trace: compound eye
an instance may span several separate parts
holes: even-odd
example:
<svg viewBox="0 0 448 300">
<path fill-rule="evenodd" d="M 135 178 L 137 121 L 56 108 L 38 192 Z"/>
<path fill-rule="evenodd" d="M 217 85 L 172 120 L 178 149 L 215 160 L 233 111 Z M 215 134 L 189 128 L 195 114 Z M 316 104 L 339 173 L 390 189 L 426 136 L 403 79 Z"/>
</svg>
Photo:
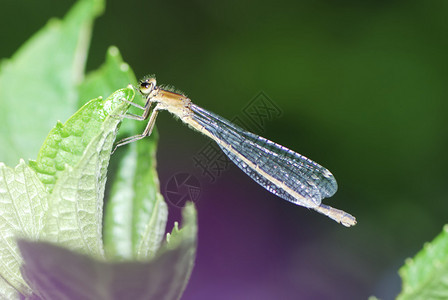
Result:
<svg viewBox="0 0 448 300">
<path fill-rule="evenodd" d="M 146 81 L 141 82 L 139 88 L 141 93 L 145 95 L 149 94 L 152 90 L 152 83 L 145 80 Z"/>
<path fill-rule="evenodd" d="M 156 83 L 154 78 L 148 78 L 150 79 L 143 80 L 140 84 L 139 88 L 140 92 L 144 95 L 148 95 L 149 94 L 154 90 L 155 86 Z"/>
</svg>

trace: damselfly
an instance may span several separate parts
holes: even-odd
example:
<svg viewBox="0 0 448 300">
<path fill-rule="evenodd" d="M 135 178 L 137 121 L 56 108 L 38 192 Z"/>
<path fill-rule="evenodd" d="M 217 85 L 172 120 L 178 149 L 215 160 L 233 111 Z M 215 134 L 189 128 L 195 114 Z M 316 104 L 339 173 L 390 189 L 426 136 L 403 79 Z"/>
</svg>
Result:
<svg viewBox="0 0 448 300">
<path fill-rule="evenodd" d="M 123 117 L 139 120 L 149 120 L 145 129 L 142 134 L 129 137 L 119 141 L 115 148 L 138 140 L 150 135 L 153 129 L 155 121 L 159 111 L 164 110 L 168 111 L 193 128 L 215 141 L 226 155 L 242 170 L 256 182 L 272 193 L 292 203 L 313 209 L 348 227 L 356 224 L 356 218 L 341 210 L 336 209 L 321 203 L 323 198 L 331 197 L 337 190 L 336 180 L 330 171 L 313 161 L 285 147 L 252 133 L 248 132 L 225 119 L 192 103 L 190 99 L 182 94 L 170 91 L 156 85 L 156 78 L 150 77 L 140 82 L 139 90 L 146 99 L 145 105 L 141 106 L 135 103 L 124 100 L 130 104 L 143 110 L 142 115 L 128 114 Z"/>
</svg>

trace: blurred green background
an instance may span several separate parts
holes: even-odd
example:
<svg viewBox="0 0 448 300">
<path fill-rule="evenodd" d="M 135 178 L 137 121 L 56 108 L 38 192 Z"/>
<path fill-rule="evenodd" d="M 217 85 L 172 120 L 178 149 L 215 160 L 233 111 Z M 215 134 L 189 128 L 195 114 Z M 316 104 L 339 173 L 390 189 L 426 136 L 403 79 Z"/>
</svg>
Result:
<svg viewBox="0 0 448 300">
<path fill-rule="evenodd" d="M 370 295 L 392 300 L 401 289 L 397 271 L 406 257 L 413 256 L 425 242 L 433 239 L 448 221 L 447 184 L 448 66 L 448 1 L 286 1 L 127 1 L 109 0 L 104 14 L 95 24 L 87 70 L 96 69 L 103 61 L 107 47 L 115 44 L 138 77 L 156 73 L 159 83 L 171 84 L 185 92 L 196 104 L 230 119 L 242 115 L 242 109 L 262 90 L 284 113 L 265 124 L 262 135 L 317 161 L 331 170 L 338 180 L 339 192 L 324 202 L 356 215 L 359 224 L 349 230 L 309 210 L 295 206 L 270 194 L 249 179 L 235 167 L 231 167 L 212 184 L 194 165 L 193 158 L 208 141 L 165 113 L 160 115 L 157 125 L 160 135 L 158 166 L 162 187 L 176 172 L 192 173 L 201 180 L 202 192 L 199 203 L 199 243 L 197 263 L 183 299 L 365 299 Z M 10 57 L 17 48 L 52 17 L 62 17 L 75 1 L 48 1 L 2 0 L 1 5 L 0 57 Z M 171 207 L 174 216 L 178 208 Z"/>
</svg>

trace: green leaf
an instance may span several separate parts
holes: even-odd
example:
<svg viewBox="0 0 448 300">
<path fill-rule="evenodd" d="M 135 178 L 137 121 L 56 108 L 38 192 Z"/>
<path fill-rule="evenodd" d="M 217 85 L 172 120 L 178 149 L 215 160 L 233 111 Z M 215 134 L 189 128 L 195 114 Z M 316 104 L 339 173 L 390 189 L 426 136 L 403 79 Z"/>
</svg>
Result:
<svg viewBox="0 0 448 300">
<path fill-rule="evenodd" d="M 136 229 L 135 233 L 141 233 L 136 237 L 134 257 L 141 260 L 146 260 L 152 257 L 160 247 L 162 241 L 164 236 L 168 214 L 168 209 L 163 197 L 160 193 L 157 193 L 152 201 L 148 201 L 144 199 L 143 194 L 139 195 L 142 197 L 137 197 L 137 200 L 141 200 L 136 207 L 142 207 L 142 211 L 137 214 L 133 225 Z M 142 233 L 138 232 L 139 228 L 143 230 Z"/>
<path fill-rule="evenodd" d="M 39 243 L 20 240 L 19 246 L 25 262 L 22 271 L 27 282 L 32 288 L 35 293 L 44 299 L 137 299 L 160 300 L 172 300 L 179 299 L 184 289 L 193 265 L 196 248 L 196 241 L 197 227 L 196 212 L 193 205 L 189 204 L 183 211 L 183 228 L 175 233 L 176 237 L 169 245 L 162 248 L 152 260 L 145 262 L 107 262 L 94 259 L 89 256 L 81 255 L 60 247 L 46 243 Z"/>
<path fill-rule="evenodd" d="M 182 228 L 183 229 L 179 229 L 178 222 L 175 222 L 173 229 L 171 233 L 167 233 L 166 239 L 167 243 L 165 247 L 167 249 L 171 249 L 175 248 L 186 239 L 196 239 L 197 228 L 195 224 L 196 215 L 196 211 L 193 203 L 188 201 L 183 210 L 183 216 L 184 224 Z"/>
<path fill-rule="evenodd" d="M 9 299 L 18 291 L 26 295 L 30 295 L 31 291 L 20 275 L 20 268 L 22 261 L 16 242 L 16 237 L 22 237 L 34 240 L 39 239 L 42 235 L 46 212 L 48 207 L 45 188 L 33 170 L 27 166 L 22 159 L 18 166 L 13 169 L 6 166 L 0 162 L 0 273 L 0 277 L 5 280 L 0 282 L 0 295 L 9 296 L 2 299 Z"/>
<path fill-rule="evenodd" d="M 114 92 L 108 99 L 97 98 L 88 102 L 64 124 L 58 122 L 48 135 L 38 152 L 41 141 L 54 123 L 54 118 L 66 119 L 84 100 L 110 94 L 118 88 L 136 82 L 133 72 L 122 59 L 117 48 L 112 47 L 108 50 L 106 61 L 100 69 L 91 73 L 82 81 L 86 56 L 93 19 L 104 10 L 103 0 L 79 0 L 63 21 L 52 21 L 32 38 L 8 61 L 3 61 L 0 68 L 0 159 L 10 163 L 21 157 L 28 158 L 38 154 L 35 161 L 30 161 L 28 167 L 22 160 L 14 170 L 0 163 L 0 285 L 0 299 L 18 299 L 18 291 L 27 297 L 39 297 L 59 288 L 76 287 L 79 293 L 100 292 L 98 298 L 115 294 L 117 287 L 136 292 L 140 298 L 159 299 L 179 299 L 192 270 L 196 248 L 196 211 L 192 205 L 185 209 L 182 230 L 174 229 L 170 242 L 161 247 L 167 219 L 167 207 L 159 191 L 159 184 L 155 167 L 157 136 L 155 129 L 152 137 L 120 149 L 114 159 L 118 165 L 118 174 L 111 190 L 111 202 L 106 206 L 108 213 L 105 218 L 105 243 L 108 257 L 140 261 L 121 264 L 105 263 L 102 237 L 103 203 L 110 153 L 122 114 L 130 107 L 123 99 L 143 104 L 143 99 L 130 87 Z M 23 238 L 32 242 L 25 246 L 23 272 L 26 282 L 22 278 L 18 268 L 23 262 L 15 242 L 15 238 Z M 145 126 L 145 122 L 128 122 L 121 130 L 122 134 L 134 134 Z M 53 242 L 89 256 L 83 256 L 46 243 L 33 243 L 36 239 Z M 61 282 L 52 289 L 42 288 L 39 284 L 51 284 L 53 280 Z M 127 286 L 127 282 L 142 282 L 141 289 Z M 80 256 L 85 263 L 85 271 L 78 264 Z M 107 280 L 111 273 L 116 278 L 115 282 Z M 57 260 L 59 253 L 64 259 Z"/>
<path fill-rule="evenodd" d="M 131 87 L 117 91 L 106 100 L 99 98 L 91 101 L 85 105 L 63 125 L 62 123 L 58 122 L 55 127 L 51 130 L 39 152 L 36 161 L 30 161 L 30 165 L 37 173 L 42 182 L 47 186 L 47 190 L 51 192 L 60 174 L 66 170 L 66 164 L 73 167 L 85 157 L 85 150 L 87 146 L 97 135 L 101 133 L 103 124 L 108 119 L 110 114 L 119 115 L 125 113 L 126 109 L 129 105 L 124 103 L 122 99 L 131 100 L 134 96 L 134 91 Z M 118 122 L 118 118 L 115 117 L 114 120 Z M 119 107 L 119 111 L 114 111 Z"/>
<path fill-rule="evenodd" d="M 104 101 L 100 98 L 92 100 L 85 105 L 63 125 L 59 124 L 50 133 L 41 149 L 38 162 L 33 163 L 33 167 L 41 178 L 51 178 L 46 188 L 51 192 L 49 198 L 49 210 L 45 227 L 46 239 L 79 251 L 98 257 L 103 257 L 103 251 L 101 235 L 102 227 L 102 210 L 107 168 L 109 161 L 110 153 L 116 134 L 116 129 L 120 120 L 119 115 L 124 114 L 129 105 L 122 100 L 132 101 L 134 95 L 134 91 L 131 87 L 117 91 Z"/>
<path fill-rule="evenodd" d="M 94 18 L 104 11 L 104 0 L 82 0 L 77 2 L 66 16 L 63 21 L 52 20 L 23 45 L 14 55 L 11 59 L 2 61 L 0 68 L 0 139 L 2 143 L 0 150 L 0 161 L 13 165 L 21 158 L 34 158 L 45 136 L 54 125 L 54 118 L 66 119 L 76 110 L 78 101 L 77 88 L 83 77 L 85 62 Z"/>
<path fill-rule="evenodd" d="M 85 104 L 87 100 L 102 96 L 106 97 L 118 89 L 131 84 L 136 87 L 137 81 L 133 72 L 129 65 L 123 61 L 123 60 L 117 47 L 111 46 L 107 51 L 105 63 L 98 69 L 87 74 L 86 78 L 78 88 L 79 92 L 79 107 Z M 118 135 L 118 141 L 124 136 L 136 135 L 135 134 L 142 132 L 145 124 L 136 122 L 124 122 L 121 126 Z M 137 93 L 134 98 L 134 102 L 143 105 L 143 100 L 141 94 Z M 130 108 L 132 111 L 133 107 Z"/>
<path fill-rule="evenodd" d="M 426 243 L 421 251 L 413 258 L 407 259 L 405 265 L 398 271 L 402 279 L 402 293 L 396 298 L 401 300 L 410 299 L 420 299 L 424 300 L 433 299 L 448 299 L 448 225 L 445 225 L 442 232 L 430 243 Z"/>
<path fill-rule="evenodd" d="M 176 221 L 172 232 L 167 234 L 167 242 L 161 250 L 159 255 L 164 255 L 162 254 L 180 250 L 184 252 L 182 259 L 177 261 L 176 264 L 177 271 L 173 275 L 173 279 L 170 287 L 167 287 L 167 297 L 171 296 L 174 300 L 180 298 L 188 282 L 193 268 L 196 254 L 197 240 L 197 213 L 194 204 L 190 202 L 184 208 L 182 214 L 183 226 L 179 231 L 178 224 Z"/>
<path fill-rule="evenodd" d="M 0 299 L 6 299 L 13 300 L 20 299 L 20 297 L 15 288 L 11 286 L 8 282 L 1 277 L 0 278 Z M 26 294 L 26 291 L 23 293 Z"/>
<path fill-rule="evenodd" d="M 159 182 L 155 167 L 156 163 L 157 132 L 153 131 L 152 137 L 143 139 L 119 150 L 125 151 L 118 169 L 106 208 L 104 231 L 104 240 L 106 252 L 110 258 L 128 258 L 147 259 L 153 255 L 159 248 L 164 235 L 168 211 L 167 206 L 159 191 Z M 117 151 L 117 155 L 123 152 Z"/>
<path fill-rule="evenodd" d="M 28 296 L 31 292 L 20 276 L 19 267 L 23 263 L 14 240 L 19 237 L 33 240 L 42 239 L 53 241 L 96 257 L 103 257 L 101 233 L 103 199 L 107 168 L 111 149 L 120 119 L 116 115 L 124 114 L 128 106 L 122 99 L 130 101 L 134 98 L 134 88 L 128 88 L 117 91 L 104 101 L 100 98 L 92 100 L 83 107 L 63 125 L 59 123 L 50 133 L 41 149 L 38 162 L 30 162 L 33 168 L 28 167 L 22 159 L 14 170 L 0 163 L 0 275 L 0 295 L 10 296 L 18 291 Z M 53 179 L 50 184 L 45 185 L 40 179 L 49 177 Z M 53 170 L 54 174 L 43 176 L 41 170 Z M 36 174 L 35 170 L 41 172 Z"/>
<path fill-rule="evenodd" d="M 105 206 L 104 237 L 105 249 L 108 257 L 118 259 L 131 258 L 148 259 L 160 246 L 165 230 L 167 215 L 167 207 L 159 191 L 159 184 L 155 166 L 155 154 L 157 142 L 157 132 L 155 128 L 151 137 L 126 146 L 119 149 L 113 158 L 111 176 L 113 184 L 110 189 L 109 198 Z M 105 63 L 100 69 L 89 74 L 80 88 L 81 99 L 100 94 L 107 94 L 112 88 L 119 84 L 137 83 L 136 79 L 128 65 L 123 62 L 117 48 L 110 47 Z M 120 129 L 120 134 L 128 136 L 142 132 L 147 122 L 133 122 L 124 122 Z M 142 97 L 138 93 L 133 102 L 143 104 Z"/>
<path fill-rule="evenodd" d="M 88 100 L 99 96 L 103 96 L 105 97 L 111 94 L 118 89 L 124 86 L 131 84 L 135 86 L 137 83 L 134 73 L 127 63 L 124 62 L 117 47 L 111 46 L 107 51 L 105 63 L 98 69 L 87 74 L 86 77 L 82 83 L 78 88 L 79 94 L 79 100 L 78 105 L 79 107 L 85 104 Z M 141 97 L 136 97 L 136 100 L 141 102 Z"/>
<path fill-rule="evenodd" d="M 163 197 L 160 193 L 158 175 L 156 171 L 156 150 L 158 138 L 157 132 L 153 130 L 152 137 L 139 141 L 136 145 L 136 162 L 135 177 L 132 186 L 135 192 L 133 200 L 132 225 L 132 230 L 133 252 L 135 258 L 140 259 L 146 259 L 154 254 L 159 248 L 164 236 L 168 213 L 168 209 Z"/>
</svg>

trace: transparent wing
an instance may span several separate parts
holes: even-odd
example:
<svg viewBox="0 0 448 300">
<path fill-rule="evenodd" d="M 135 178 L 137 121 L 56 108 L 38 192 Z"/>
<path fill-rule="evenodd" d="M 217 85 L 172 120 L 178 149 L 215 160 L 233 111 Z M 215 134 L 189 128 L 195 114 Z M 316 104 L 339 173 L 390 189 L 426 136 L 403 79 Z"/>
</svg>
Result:
<svg viewBox="0 0 448 300">
<path fill-rule="evenodd" d="M 330 197 L 337 191 L 337 183 L 330 171 L 311 160 L 285 147 L 252 133 L 248 132 L 215 114 L 192 104 L 191 108 L 194 113 L 193 119 L 197 122 L 216 140 L 223 151 L 234 163 L 256 182 L 274 194 L 288 201 L 307 207 L 314 208 L 320 205 L 323 198 Z"/>
</svg>

